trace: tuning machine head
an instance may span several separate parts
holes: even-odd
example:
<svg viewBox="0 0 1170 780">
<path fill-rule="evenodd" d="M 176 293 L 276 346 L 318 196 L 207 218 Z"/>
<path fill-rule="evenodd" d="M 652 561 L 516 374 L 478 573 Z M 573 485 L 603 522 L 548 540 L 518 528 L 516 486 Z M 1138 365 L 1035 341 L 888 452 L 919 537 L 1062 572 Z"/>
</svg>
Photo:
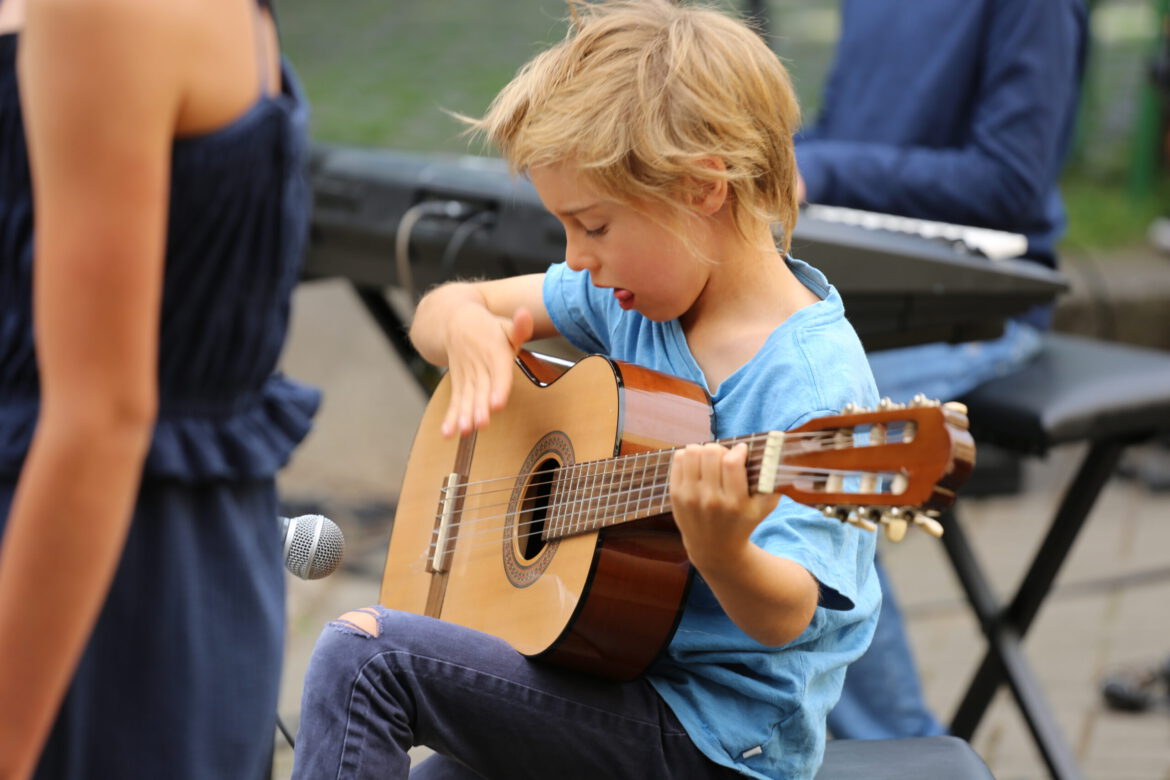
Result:
<svg viewBox="0 0 1170 780">
<path fill-rule="evenodd" d="M 893 507 L 882 511 L 880 521 L 886 536 L 891 542 L 896 543 L 903 540 L 911 524 L 936 538 L 943 536 L 944 529 L 937 519 L 938 512 L 920 513 L 909 507 Z"/>
<path fill-rule="evenodd" d="M 872 511 L 863 507 L 828 505 L 821 505 L 820 510 L 826 517 L 850 524 L 868 531 L 876 531 L 876 525 L 870 517 Z"/>
<path fill-rule="evenodd" d="M 902 541 L 905 536 L 909 525 L 909 521 L 904 511 L 898 507 L 893 507 L 883 512 L 881 516 L 881 522 L 886 536 L 888 540 L 894 543 Z"/>
<path fill-rule="evenodd" d="M 873 510 L 863 507 L 854 507 L 848 513 L 845 518 L 845 522 L 869 532 L 876 532 L 878 519 Z"/>
<path fill-rule="evenodd" d="M 847 508 L 841 507 L 834 505 L 818 505 L 818 507 L 824 516 L 831 519 L 844 520 L 846 517 L 848 512 Z"/>
<path fill-rule="evenodd" d="M 916 513 L 913 518 L 913 521 L 916 526 L 936 538 L 941 538 L 944 532 L 943 525 L 936 519 L 938 512 L 930 512 L 925 514 L 921 513 Z"/>
</svg>

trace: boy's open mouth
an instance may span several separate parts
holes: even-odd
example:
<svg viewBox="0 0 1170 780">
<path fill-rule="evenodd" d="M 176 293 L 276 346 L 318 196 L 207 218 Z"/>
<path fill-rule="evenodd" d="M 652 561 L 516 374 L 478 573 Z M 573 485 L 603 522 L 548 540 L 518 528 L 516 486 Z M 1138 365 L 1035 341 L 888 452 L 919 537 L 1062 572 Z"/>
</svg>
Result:
<svg viewBox="0 0 1170 780">
<path fill-rule="evenodd" d="M 628 310 L 632 308 L 634 304 L 634 293 L 628 290 L 620 288 L 613 288 L 613 294 L 619 305 L 624 310 Z"/>
</svg>

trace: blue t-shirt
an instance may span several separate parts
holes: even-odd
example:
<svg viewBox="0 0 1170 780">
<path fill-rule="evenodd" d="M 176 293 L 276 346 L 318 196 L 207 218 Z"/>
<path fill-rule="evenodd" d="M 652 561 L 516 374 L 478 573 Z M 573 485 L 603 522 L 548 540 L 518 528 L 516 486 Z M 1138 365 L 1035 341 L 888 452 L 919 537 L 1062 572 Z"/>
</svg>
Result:
<svg viewBox="0 0 1170 780">
<path fill-rule="evenodd" d="M 674 712 L 698 747 L 713 761 L 759 778 L 812 778 L 823 757 L 826 715 L 840 695 L 846 665 L 860 656 L 870 642 L 881 599 L 873 564 L 875 535 L 824 517 L 819 511 L 783 498 L 775 511 L 758 526 L 751 539 L 762 548 L 804 566 L 821 583 L 821 600 L 810 626 L 795 640 L 781 647 L 766 647 L 748 636 L 726 616 L 707 584 L 697 574 L 679 627 L 667 650 L 646 674 L 649 681 Z M 878 397 L 860 342 L 845 316 L 840 296 L 820 272 L 799 260 L 787 259 L 788 267 L 822 300 L 799 310 L 773 331 L 755 356 L 712 391 L 716 439 L 796 427 L 813 418 L 837 413 L 849 402 L 872 408 Z M 588 272 L 573 272 L 564 263 L 551 266 L 544 281 L 544 302 L 558 331 L 577 348 L 676 375 L 706 387 L 705 376 L 691 353 L 679 321 L 654 322 L 633 311 L 623 311 L 609 292 L 592 286 Z"/>
</svg>

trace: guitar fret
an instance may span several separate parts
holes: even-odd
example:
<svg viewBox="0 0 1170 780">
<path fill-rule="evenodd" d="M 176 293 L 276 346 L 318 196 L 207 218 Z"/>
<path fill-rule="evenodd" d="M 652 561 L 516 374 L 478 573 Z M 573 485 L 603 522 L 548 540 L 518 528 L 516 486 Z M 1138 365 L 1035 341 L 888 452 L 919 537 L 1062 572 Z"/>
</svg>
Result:
<svg viewBox="0 0 1170 780">
<path fill-rule="evenodd" d="M 571 534 L 573 533 L 582 511 L 583 491 L 583 464 L 578 464 L 574 466 L 574 472 L 572 498 L 572 510 L 568 518 L 566 533 Z"/>
<path fill-rule="evenodd" d="M 616 461 L 616 467 L 610 466 L 609 471 L 609 481 L 606 503 L 606 510 L 601 519 L 601 525 L 606 526 L 613 525 L 620 521 L 621 516 L 627 511 L 628 497 L 627 463 L 624 458 Z"/>
<path fill-rule="evenodd" d="M 580 463 L 564 467 L 554 483 L 547 525 L 549 537 L 563 537 L 597 530 L 635 520 L 670 512 L 669 475 L 675 449 L 640 452 L 618 457 Z M 759 440 L 745 436 L 723 440 L 724 445 L 731 446 L 741 441 L 747 442 L 749 449 L 746 460 L 749 477 L 749 488 L 755 490 L 760 472 L 765 469 L 775 470 L 777 465 L 769 463 L 766 452 L 768 438 Z M 848 447 L 839 430 L 830 446 L 836 449 Z"/>
<path fill-rule="evenodd" d="M 578 533 L 583 527 L 589 514 L 591 506 L 592 474 L 592 462 L 583 464 L 582 472 L 581 491 L 581 497 L 577 519 L 572 528 L 572 533 Z"/>
<path fill-rule="evenodd" d="M 541 537 L 546 541 L 560 537 L 561 525 L 563 513 L 563 496 L 564 482 L 562 478 L 563 472 L 556 472 L 553 476 L 545 524 Z"/>
<path fill-rule="evenodd" d="M 632 461 L 630 470 L 629 489 L 624 516 L 637 516 L 642 504 L 646 482 L 645 471 L 642 467 L 642 461 L 646 460 L 645 453 L 638 453 Z"/>
<path fill-rule="evenodd" d="M 621 510 L 614 519 L 615 524 L 638 517 L 637 507 L 645 476 L 644 472 L 639 469 L 640 462 L 643 458 L 643 453 L 636 453 L 626 462 L 623 471 L 622 489 L 623 503 Z"/>
<path fill-rule="evenodd" d="M 576 520 L 571 529 L 571 533 L 579 533 L 582 529 L 587 521 L 589 515 L 590 507 L 591 473 L 592 463 L 582 464 L 581 475 L 581 490 L 578 505 L 578 510 Z"/>
<path fill-rule="evenodd" d="M 609 494 L 607 490 L 608 484 L 607 478 L 609 461 L 599 461 L 595 463 L 594 472 L 593 502 L 588 524 L 584 530 L 594 530 L 603 526 L 605 518 L 605 510 Z"/>
<path fill-rule="evenodd" d="M 575 468 L 576 473 L 574 481 L 575 485 L 573 497 L 573 510 L 567 530 L 568 535 L 574 534 L 580 522 L 580 519 L 584 511 L 585 492 L 584 488 L 585 484 L 585 476 L 586 464 L 578 464 Z"/>
<path fill-rule="evenodd" d="M 658 467 L 662 470 L 662 476 L 657 482 L 664 487 L 659 491 L 658 498 L 659 501 L 658 508 L 660 512 L 668 511 L 670 507 L 669 498 L 669 481 L 672 457 L 668 457 L 660 460 Z"/>
<path fill-rule="evenodd" d="M 615 479 L 616 473 L 613 466 L 614 461 L 610 460 L 599 464 L 599 496 L 598 507 L 595 517 L 594 526 L 598 528 L 604 527 L 610 524 L 612 512 L 620 497 L 619 493 L 615 490 Z"/>
<path fill-rule="evenodd" d="M 607 524 L 612 525 L 621 523 L 630 516 L 630 506 L 634 480 L 636 475 L 631 469 L 635 464 L 635 459 L 623 459 L 618 465 L 616 471 L 616 483 L 612 492 L 614 498 L 611 503 L 610 514 Z"/>
<path fill-rule="evenodd" d="M 630 460 L 626 474 L 625 486 L 626 490 L 625 497 L 625 505 L 620 522 L 630 518 L 638 517 L 642 497 L 645 487 L 645 472 L 643 466 L 645 459 L 645 453 L 638 453 Z"/>
<path fill-rule="evenodd" d="M 590 530 L 592 523 L 597 516 L 600 502 L 599 470 L 603 462 L 596 461 L 590 463 L 589 476 L 589 498 L 587 504 L 588 509 L 585 515 L 582 519 L 582 523 L 579 531 L 585 531 Z"/>
<path fill-rule="evenodd" d="M 641 512 L 648 517 L 657 513 L 656 502 L 661 491 L 662 479 L 662 468 L 664 460 L 669 464 L 670 452 L 664 453 L 659 452 L 648 455 L 648 460 L 654 464 L 651 470 L 648 466 L 647 470 L 651 475 L 643 497 L 644 507 Z"/>
</svg>

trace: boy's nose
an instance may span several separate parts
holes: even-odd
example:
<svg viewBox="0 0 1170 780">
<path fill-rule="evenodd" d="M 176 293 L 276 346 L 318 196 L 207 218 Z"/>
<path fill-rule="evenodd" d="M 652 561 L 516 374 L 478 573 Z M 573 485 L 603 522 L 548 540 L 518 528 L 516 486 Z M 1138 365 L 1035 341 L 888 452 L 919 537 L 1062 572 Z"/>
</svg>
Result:
<svg viewBox="0 0 1170 780">
<path fill-rule="evenodd" d="M 575 271 L 592 270 L 596 269 L 597 265 L 596 259 L 591 252 L 584 250 L 580 247 L 579 243 L 569 239 L 566 244 L 565 259 L 568 266 Z"/>
</svg>

